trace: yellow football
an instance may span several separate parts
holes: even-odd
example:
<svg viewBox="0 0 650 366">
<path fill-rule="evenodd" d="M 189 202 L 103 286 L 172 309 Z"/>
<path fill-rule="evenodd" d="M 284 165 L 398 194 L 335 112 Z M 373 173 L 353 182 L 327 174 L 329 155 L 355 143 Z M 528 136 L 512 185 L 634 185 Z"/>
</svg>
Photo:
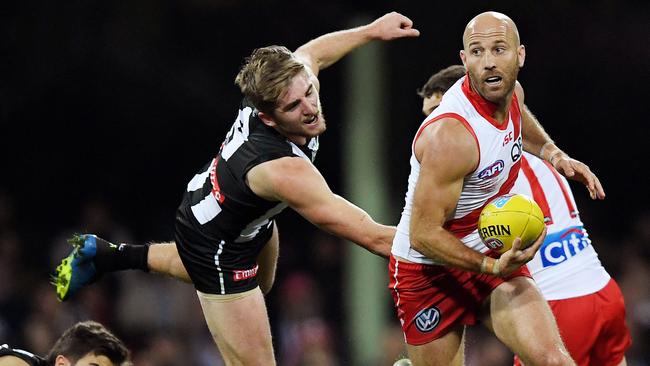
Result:
<svg viewBox="0 0 650 366">
<path fill-rule="evenodd" d="M 478 232 L 484 244 L 489 248 L 502 254 L 511 248 L 515 238 L 520 237 L 522 241 L 522 248 L 529 246 L 537 239 L 544 229 L 544 216 L 539 206 L 530 198 L 522 194 L 508 194 L 496 198 L 487 204 L 483 209 L 480 215 L 478 223 Z"/>
</svg>

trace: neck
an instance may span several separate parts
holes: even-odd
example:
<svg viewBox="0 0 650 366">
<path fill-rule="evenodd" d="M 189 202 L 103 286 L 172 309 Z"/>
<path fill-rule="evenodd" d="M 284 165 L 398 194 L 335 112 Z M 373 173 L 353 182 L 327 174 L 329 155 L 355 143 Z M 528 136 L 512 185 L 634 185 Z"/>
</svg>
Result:
<svg viewBox="0 0 650 366">
<path fill-rule="evenodd" d="M 306 144 L 308 140 L 307 137 L 296 135 L 284 135 L 287 139 L 288 140 L 295 144 L 299 146 L 302 146 Z"/>
<path fill-rule="evenodd" d="M 507 96 L 502 103 L 496 103 L 488 102 L 493 104 L 495 107 L 491 115 L 497 121 L 502 124 L 507 121 L 509 112 L 509 107 L 512 100 L 512 91 Z"/>
</svg>

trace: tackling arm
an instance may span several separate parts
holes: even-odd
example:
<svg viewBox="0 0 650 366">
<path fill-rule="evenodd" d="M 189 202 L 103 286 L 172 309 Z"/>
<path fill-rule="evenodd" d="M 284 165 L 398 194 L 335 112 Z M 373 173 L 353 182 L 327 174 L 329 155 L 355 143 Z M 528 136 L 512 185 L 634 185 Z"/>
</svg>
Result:
<svg viewBox="0 0 650 366">
<path fill-rule="evenodd" d="M 333 193 L 322 176 L 312 164 L 303 158 L 291 157 L 285 157 L 260 164 L 249 171 L 247 177 L 250 188 L 258 195 L 268 200 L 284 201 L 302 216 L 323 230 L 356 243 L 366 249 L 383 257 L 388 257 L 395 232 L 395 227 L 378 224 L 364 211 L 343 198 Z"/>
<path fill-rule="evenodd" d="M 412 27 L 413 23 L 409 18 L 395 12 L 391 12 L 377 19 L 372 23 L 352 29 L 333 32 L 324 35 L 310 41 L 297 49 L 295 53 L 297 57 L 301 58 L 309 67 L 314 74 L 318 75 L 319 71 L 331 65 L 353 50 L 373 40 L 390 40 L 405 37 L 417 37 L 420 32 Z"/>
</svg>

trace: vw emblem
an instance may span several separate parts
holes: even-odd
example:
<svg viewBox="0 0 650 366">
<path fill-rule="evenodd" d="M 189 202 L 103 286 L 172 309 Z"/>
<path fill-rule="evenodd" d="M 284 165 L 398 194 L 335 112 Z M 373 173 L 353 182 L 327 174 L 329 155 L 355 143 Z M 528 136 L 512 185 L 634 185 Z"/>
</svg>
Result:
<svg viewBox="0 0 650 366">
<path fill-rule="evenodd" d="M 421 310 L 416 316 L 415 319 L 415 324 L 418 330 L 425 333 L 431 331 L 439 324 L 440 320 L 440 314 L 439 310 L 435 307 L 432 307 Z"/>
</svg>

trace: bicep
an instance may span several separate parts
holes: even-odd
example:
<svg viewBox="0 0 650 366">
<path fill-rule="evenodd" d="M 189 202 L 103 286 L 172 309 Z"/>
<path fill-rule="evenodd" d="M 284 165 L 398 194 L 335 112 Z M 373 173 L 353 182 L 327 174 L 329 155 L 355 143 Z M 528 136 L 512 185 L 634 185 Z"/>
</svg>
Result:
<svg viewBox="0 0 650 366">
<path fill-rule="evenodd" d="M 449 163 L 425 153 L 421 161 L 420 171 L 413 198 L 412 228 L 416 230 L 439 226 L 443 226 L 446 221 L 452 216 L 462 190 L 464 175 L 456 173 L 449 169 L 446 169 Z"/>
<path fill-rule="evenodd" d="M 419 151 L 420 171 L 413 198 L 413 211 L 411 229 L 417 231 L 435 227 L 441 227 L 448 219 L 452 217 L 461 193 L 465 176 L 475 169 L 479 158 L 476 142 L 466 129 L 457 121 L 452 124 L 438 126 L 437 130 L 425 131 L 422 135 L 422 140 L 417 142 L 416 151 Z"/>
<path fill-rule="evenodd" d="M 270 200 L 283 201 L 307 219 L 313 222 L 321 220 L 322 212 L 327 211 L 326 207 L 336 204 L 337 199 L 318 170 L 309 162 L 302 158 L 294 157 L 287 157 L 263 163 L 250 170 L 247 176 L 250 188 L 259 196 Z"/>
</svg>

